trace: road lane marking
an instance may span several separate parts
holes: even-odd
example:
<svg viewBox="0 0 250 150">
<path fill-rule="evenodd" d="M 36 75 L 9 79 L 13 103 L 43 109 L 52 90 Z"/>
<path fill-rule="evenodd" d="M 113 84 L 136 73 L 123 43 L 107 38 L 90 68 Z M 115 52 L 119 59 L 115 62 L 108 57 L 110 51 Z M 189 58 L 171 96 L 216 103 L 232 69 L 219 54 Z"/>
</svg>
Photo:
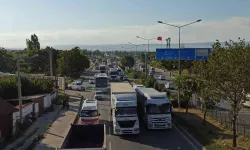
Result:
<svg viewBox="0 0 250 150">
<path fill-rule="evenodd" d="M 193 142 L 192 142 L 184 135 L 185 134 L 181 132 L 176 126 L 172 124 L 173 127 L 186 139 L 189 143 L 190 144 L 191 144 L 194 149 L 197 150 L 198 150 L 198 148 L 194 146 Z"/>
<path fill-rule="evenodd" d="M 109 142 L 109 150 L 112 150 L 111 146 L 111 142 Z"/>
<path fill-rule="evenodd" d="M 111 134 L 111 127 L 109 126 L 108 130 L 109 128 L 109 137 Z"/>
</svg>

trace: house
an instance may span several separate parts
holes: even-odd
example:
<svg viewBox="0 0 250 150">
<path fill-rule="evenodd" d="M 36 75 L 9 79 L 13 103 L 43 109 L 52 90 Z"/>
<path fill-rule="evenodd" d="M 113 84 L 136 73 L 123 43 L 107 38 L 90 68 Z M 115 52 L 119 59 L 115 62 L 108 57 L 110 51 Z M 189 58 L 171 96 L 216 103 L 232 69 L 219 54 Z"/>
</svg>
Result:
<svg viewBox="0 0 250 150">
<path fill-rule="evenodd" d="M 10 139 L 12 135 L 13 131 L 13 113 L 18 111 L 18 109 L 17 109 L 13 106 L 4 100 L 0 97 L 0 138 L 4 139 L 4 141 L 6 141 Z"/>
</svg>

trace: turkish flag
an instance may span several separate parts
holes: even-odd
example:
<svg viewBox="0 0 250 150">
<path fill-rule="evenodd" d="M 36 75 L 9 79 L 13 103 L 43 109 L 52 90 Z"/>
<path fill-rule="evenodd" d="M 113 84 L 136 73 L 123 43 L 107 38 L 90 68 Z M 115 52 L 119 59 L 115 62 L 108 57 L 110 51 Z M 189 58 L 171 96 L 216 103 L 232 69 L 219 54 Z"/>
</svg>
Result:
<svg viewBox="0 0 250 150">
<path fill-rule="evenodd" d="M 157 37 L 157 40 L 162 41 L 162 37 L 158 36 L 160 37 Z"/>
</svg>

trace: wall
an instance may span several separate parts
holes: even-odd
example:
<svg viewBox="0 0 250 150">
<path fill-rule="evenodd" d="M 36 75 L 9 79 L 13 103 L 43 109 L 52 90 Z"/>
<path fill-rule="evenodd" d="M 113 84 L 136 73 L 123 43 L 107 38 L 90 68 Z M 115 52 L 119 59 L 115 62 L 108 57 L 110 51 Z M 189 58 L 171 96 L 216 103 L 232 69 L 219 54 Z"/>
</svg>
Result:
<svg viewBox="0 0 250 150">
<path fill-rule="evenodd" d="M 45 109 L 51 106 L 52 102 L 51 101 L 56 98 L 57 93 L 52 93 L 54 94 L 46 94 L 46 95 L 41 97 L 34 100 L 33 103 L 31 103 L 22 108 L 23 116 L 23 118 L 27 117 L 29 114 L 34 113 L 36 118 L 37 117 L 38 117 L 40 113 L 38 112 L 41 111 L 42 111 L 43 114 L 43 110 L 40 109 Z M 19 121 L 20 117 L 20 112 L 18 111 L 19 112 L 14 112 L 13 115 L 13 133 L 15 133 L 16 126 L 15 128 L 15 126 L 18 119 Z M 42 102 L 41 99 L 41 98 L 43 98 Z M 43 106 L 40 106 L 41 105 Z"/>
</svg>

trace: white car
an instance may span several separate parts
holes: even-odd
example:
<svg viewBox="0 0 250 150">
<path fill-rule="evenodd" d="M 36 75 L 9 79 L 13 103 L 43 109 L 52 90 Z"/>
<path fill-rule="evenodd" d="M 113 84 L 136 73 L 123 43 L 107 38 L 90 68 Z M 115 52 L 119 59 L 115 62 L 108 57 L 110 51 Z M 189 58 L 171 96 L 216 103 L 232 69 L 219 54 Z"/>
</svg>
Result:
<svg viewBox="0 0 250 150">
<path fill-rule="evenodd" d="M 90 78 L 89 80 L 89 84 L 95 84 L 95 79 L 94 78 Z"/>
<path fill-rule="evenodd" d="M 68 85 L 68 87 L 71 91 L 72 90 L 85 91 L 87 89 L 84 87 L 85 86 L 80 83 L 82 82 L 72 82 L 72 83 Z"/>
<path fill-rule="evenodd" d="M 102 91 L 96 91 L 94 97 L 94 99 L 99 100 L 103 100 L 104 99 L 104 95 Z"/>
<path fill-rule="evenodd" d="M 165 88 L 168 89 L 173 89 L 174 91 L 174 83 L 170 82 L 169 82 L 165 84 Z"/>
<path fill-rule="evenodd" d="M 159 78 L 161 80 L 165 80 L 166 79 L 164 75 L 160 75 Z"/>
</svg>

